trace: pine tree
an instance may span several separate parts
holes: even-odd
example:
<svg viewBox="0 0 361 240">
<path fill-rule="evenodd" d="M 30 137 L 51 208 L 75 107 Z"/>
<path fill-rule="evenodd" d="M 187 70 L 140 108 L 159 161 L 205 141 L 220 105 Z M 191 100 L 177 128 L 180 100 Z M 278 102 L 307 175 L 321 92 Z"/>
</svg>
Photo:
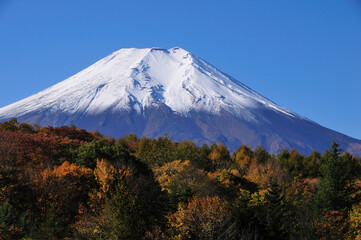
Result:
<svg viewBox="0 0 361 240">
<path fill-rule="evenodd" d="M 286 239 L 285 224 L 286 209 L 285 204 L 283 189 L 279 186 L 277 178 L 274 177 L 270 183 L 270 188 L 266 194 L 265 198 L 267 202 L 266 215 L 266 229 L 271 240 L 272 239 Z"/>
<path fill-rule="evenodd" d="M 322 178 L 320 183 L 318 187 L 318 191 L 315 197 L 316 202 L 318 209 L 322 211 L 339 210 L 346 210 L 350 205 L 350 197 L 347 190 L 347 186 L 353 178 L 350 175 L 350 170 L 344 162 L 340 155 L 342 150 L 339 148 L 339 144 L 333 142 L 330 149 L 326 152 L 325 156 L 325 162 L 321 169 L 321 174 Z"/>
</svg>

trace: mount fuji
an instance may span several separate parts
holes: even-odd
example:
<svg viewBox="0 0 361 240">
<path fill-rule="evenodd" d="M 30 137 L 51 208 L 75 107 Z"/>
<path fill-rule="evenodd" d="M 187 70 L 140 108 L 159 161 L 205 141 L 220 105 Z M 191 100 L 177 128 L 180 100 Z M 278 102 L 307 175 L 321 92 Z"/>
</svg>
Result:
<svg viewBox="0 0 361 240">
<path fill-rule="evenodd" d="M 322 152 L 330 146 L 332 140 L 338 142 L 345 151 L 361 156 L 361 141 L 326 128 L 285 108 L 281 107 L 194 55 L 180 48 L 164 49 L 159 48 L 133 49 L 122 49 L 113 53 L 73 76 L 36 94 L 0 109 L 0 121 L 5 121 L 15 117 L 21 122 L 36 123 L 43 125 L 57 126 L 73 124 L 91 131 L 96 129 L 103 134 L 118 137 L 132 132 L 140 136 L 156 137 L 168 133 L 176 142 L 187 138 L 199 145 L 204 143 L 223 142 L 232 151 L 236 150 L 242 143 L 254 147 L 261 145 L 274 154 L 285 148 L 289 149 L 293 147 L 308 155 L 314 148 Z"/>
</svg>

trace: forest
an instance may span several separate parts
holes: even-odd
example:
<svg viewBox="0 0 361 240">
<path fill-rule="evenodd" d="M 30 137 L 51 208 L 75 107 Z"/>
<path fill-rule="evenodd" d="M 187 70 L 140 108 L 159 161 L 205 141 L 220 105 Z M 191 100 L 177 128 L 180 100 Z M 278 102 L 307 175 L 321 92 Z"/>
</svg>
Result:
<svg viewBox="0 0 361 240">
<path fill-rule="evenodd" d="M 43 127 L 21 123 L 13 119 L 0 125 L 0 240 L 19 239 L 175 239 L 183 240 L 192 239 L 252 240 L 261 239 L 361 239 L 361 159 L 346 152 L 335 142 L 330 142 L 330 148 L 323 153 L 315 151 L 307 156 L 292 149 L 283 151 L 276 155 L 269 154 L 262 146 L 252 149 L 244 144 L 231 154 L 223 143 L 199 146 L 188 140 L 174 142 L 167 134 L 155 140 L 130 134 L 118 139 L 104 136 L 96 131 L 90 132 L 73 126 Z"/>
</svg>

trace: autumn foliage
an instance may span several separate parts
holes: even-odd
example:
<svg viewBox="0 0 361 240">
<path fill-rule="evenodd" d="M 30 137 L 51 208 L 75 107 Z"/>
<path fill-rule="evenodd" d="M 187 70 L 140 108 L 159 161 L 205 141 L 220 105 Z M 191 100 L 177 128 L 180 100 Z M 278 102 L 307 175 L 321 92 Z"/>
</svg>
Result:
<svg viewBox="0 0 361 240">
<path fill-rule="evenodd" d="M 253 149 L 243 144 L 232 154 L 223 143 L 199 146 L 190 141 L 175 142 L 167 135 L 154 139 L 143 137 L 139 138 L 132 134 L 117 139 L 106 137 L 95 131 L 91 133 L 75 127 L 42 127 L 19 122 L 14 119 L 0 124 L 0 240 L 13 239 L 232 239 L 361 239 L 361 158 L 342 152 L 336 142 L 323 154 L 316 151 L 307 156 L 292 149 L 285 149 L 277 155 L 270 154 L 261 146 Z"/>
</svg>

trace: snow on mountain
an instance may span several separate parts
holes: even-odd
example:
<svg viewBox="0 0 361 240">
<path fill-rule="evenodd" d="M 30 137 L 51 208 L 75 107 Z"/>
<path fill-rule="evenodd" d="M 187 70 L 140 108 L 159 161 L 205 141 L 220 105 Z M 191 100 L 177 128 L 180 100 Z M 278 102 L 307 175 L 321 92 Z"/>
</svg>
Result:
<svg viewBox="0 0 361 240">
<path fill-rule="evenodd" d="M 248 108 L 268 107 L 291 116 L 300 117 L 286 109 L 278 106 L 210 65 L 201 59 L 180 48 L 174 48 L 167 50 L 158 48 L 138 49 L 122 49 L 110 55 L 84 70 L 60 83 L 28 98 L 1 109 L 0 114 L 3 118 L 31 112 L 40 108 L 50 108 L 54 110 L 60 110 L 69 115 L 79 111 L 94 115 L 110 108 L 114 111 L 135 109 L 140 115 L 145 107 L 156 106 L 160 103 L 164 103 L 178 114 L 185 115 L 191 110 L 219 113 L 222 108 L 237 116 L 245 118 L 251 121 L 256 119 L 251 112 L 247 111 Z"/>
<path fill-rule="evenodd" d="M 113 53 L 73 76 L 41 92 L 0 109 L 0 122 L 16 116 L 20 121 L 56 126 L 73 124 L 91 130 L 96 129 L 107 134 L 117 137 L 128 132 L 154 137 L 167 133 L 171 134 L 174 140 L 193 139 L 197 144 L 224 141 L 232 150 L 243 143 L 253 146 L 263 145 L 271 151 L 276 152 L 283 148 L 295 147 L 303 151 L 308 152 L 315 148 L 323 151 L 333 139 L 344 142 L 348 149 L 358 149 L 361 153 L 360 141 L 348 137 L 324 128 L 311 121 L 277 105 L 196 56 L 180 48 L 164 49 L 158 48 L 132 49 L 122 49 Z M 317 138 L 316 133 L 321 134 Z"/>
</svg>

